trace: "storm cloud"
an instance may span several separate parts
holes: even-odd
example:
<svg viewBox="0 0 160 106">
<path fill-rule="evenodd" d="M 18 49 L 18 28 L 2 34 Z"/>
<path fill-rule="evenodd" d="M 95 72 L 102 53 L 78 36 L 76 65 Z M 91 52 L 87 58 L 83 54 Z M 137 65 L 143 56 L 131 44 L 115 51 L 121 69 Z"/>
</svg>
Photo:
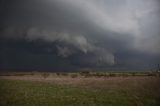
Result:
<svg viewBox="0 0 160 106">
<path fill-rule="evenodd" d="M 97 0 L 39 0 L 14 0 L 16 1 L 8 0 L 1 0 L 0 13 L 1 14 L 0 21 L 0 39 L 5 40 L 9 39 L 13 41 L 17 41 L 23 40 L 29 43 L 40 41 L 42 44 L 46 44 L 50 45 L 47 50 L 46 53 L 50 52 L 49 51 L 59 59 L 70 61 L 71 64 L 79 67 L 83 66 L 90 67 L 124 67 L 138 67 L 143 66 L 144 67 L 150 64 L 156 64 L 159 62 L 160 52 L 160 48 L 159 43 L 160 39 L 159 32 L 160 24 L 159 20 L 160 14 L 160 4 L 159 0 Z M 145 61 L 146 57 L 152 60 L 151 62 Z M 140 62 L 139 66 L 135 65 L 138 60 Z"/>
</svg>

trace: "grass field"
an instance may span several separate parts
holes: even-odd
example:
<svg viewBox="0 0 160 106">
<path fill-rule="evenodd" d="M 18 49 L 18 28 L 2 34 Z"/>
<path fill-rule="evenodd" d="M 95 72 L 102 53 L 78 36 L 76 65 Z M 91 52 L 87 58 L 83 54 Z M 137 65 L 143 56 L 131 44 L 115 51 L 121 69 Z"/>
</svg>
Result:
<svg viewBox="0 0 160 106">
<path fill-rule="evenodd" d="M 19 74 L 7 76 L 0 76 L 0 106 L 160 106 L 160 77 L 154 76 L 123 76 L 97 77 L 93 76 L 87 77 L 83 77 L 79 75 L 75 77 L 75 74 L 67 75 L 63 74 L 61 75 L 38 73 L 40 74 L 27 74 L 25 75 Z"/>
</svg>

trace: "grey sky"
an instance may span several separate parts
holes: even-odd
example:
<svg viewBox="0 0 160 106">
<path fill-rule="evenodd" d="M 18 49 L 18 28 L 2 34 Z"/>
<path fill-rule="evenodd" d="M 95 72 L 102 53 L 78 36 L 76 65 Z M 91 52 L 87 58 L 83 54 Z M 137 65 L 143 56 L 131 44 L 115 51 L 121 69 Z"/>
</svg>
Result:
<svg viewBox="0 0 160 106">
<path fill-rule="evenodd" d="M 47 48 L 46 53 L 51 52 L 59 58 L 70 61 L 72 65 L 81 66 L 92 67 L 90 66 L 99 67 L 119 67 L 120 63 L 124 67 L 131 67 L 130 63 L 131 64 L 136 67 L 136 62 L 139 61 L 141 66 L 151 64 L 155 64 L 159 61 L 160 53 L 160 48 L 159 44 L 160 38 L 160 24 L 159 20 L 160 14 L 160 4 L 159 0 L 44 0 L 14 0 L 16 1 L 8 0 L 1 0 L 0 13 L 1 14 L 0 21 L 0 29 L 1 39 L 4 40 L 10 39 L 16 42 L 18 40 L 24 40 L 29 43 L 34 42 L 41 41 L 53 46 L 45 47 Z M 148 60 L 151 58 L 151 62 L 147 61 L 143 58 L 148 58 Z M 3 46 L 5 49 L 5 44 Z"/>
</svg>

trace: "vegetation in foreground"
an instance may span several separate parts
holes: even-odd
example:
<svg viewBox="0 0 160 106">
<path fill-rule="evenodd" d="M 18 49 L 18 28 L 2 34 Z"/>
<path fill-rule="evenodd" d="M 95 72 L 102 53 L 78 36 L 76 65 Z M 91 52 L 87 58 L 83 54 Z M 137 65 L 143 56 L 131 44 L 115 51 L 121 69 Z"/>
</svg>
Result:
<svg viewBox="0 0 160 106">
<path fill-rule="evenodd" d="M 67 79 L 66 83 L 73 82 L 73 83 L 66 85 L 65 83 L 60 82 L 59 83 L 57 79 L 50 82 L 45 79 L 42 80 L 46 80 L 46 82 L 40 81 L 35 81 L 29 80 L 31 81 L 17 80 L 18 79 L 14 80 L 5 79 L 1 78 L 0 81 L 0 106 L 160 106 L 160 84 L 159 86 L 160 79 L 159 77 L 151 76 L 153 77 L 145 76 L 147 77 L 140 76 L 142 77 L 127 77 L 118 78 L 120 77 L 105 78 L 101 78 L 97 77 L 91 78 L 90 77 L 86 79 L 85 78 L 81 79 L 74 74 L 71 74 L 71 77 Z M 50 76 L 47 74 L 42 73 L 41 77 L 47 78 Z M 60 77 L 61 80 L 64 77 Z M 65 82 L 66 79 L 62 81 Z M 66 77 L 66 75 L 62 75 L 64 76 Z M 23 77 L 25 76 L 21 76 L 19 77 Z"/>
<path fill-rule="evenodd" d="M 71 73 L 72 72 L 68 73 L 70 72 L 0 72 L 0 76 L 27 76 L 25 75 L 29 76 L 40 75 L 42 77 L 46 78 L 50 76 L 51 74 L 53 77 L 58 76 L 68 76 L 73 78 L 80 77 L 86 77 L 84 78 L 89 77 L 122 77 L 137 76 L 159 76 L 160 78 L 160 69 L 157 70 L 159 71 L 155 71 L 141 72 L 101 72 L 87 71 L 83 71 Z"/>
</svg>

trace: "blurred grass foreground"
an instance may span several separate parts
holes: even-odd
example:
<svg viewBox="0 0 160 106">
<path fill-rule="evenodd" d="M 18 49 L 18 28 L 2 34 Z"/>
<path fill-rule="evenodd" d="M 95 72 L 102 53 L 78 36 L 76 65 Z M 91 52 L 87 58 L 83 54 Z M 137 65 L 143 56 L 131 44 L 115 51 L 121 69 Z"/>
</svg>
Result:
<svg viewBox="0 0 160 106">
<path fill-rule="evenodd" d="M 132 76 L 127 73 L 126 75 L 114 74 L 108 74 L 105 76 L 101 73 L 92 76 L 87 73 L 45 73 L 23 74 L 13 73 L 9 75 L 2 75 L 0 78 L 0 106 L 160 106 L 160 77 L 151 75 L 139 75 L 132 74 Z"/>
</svg>

